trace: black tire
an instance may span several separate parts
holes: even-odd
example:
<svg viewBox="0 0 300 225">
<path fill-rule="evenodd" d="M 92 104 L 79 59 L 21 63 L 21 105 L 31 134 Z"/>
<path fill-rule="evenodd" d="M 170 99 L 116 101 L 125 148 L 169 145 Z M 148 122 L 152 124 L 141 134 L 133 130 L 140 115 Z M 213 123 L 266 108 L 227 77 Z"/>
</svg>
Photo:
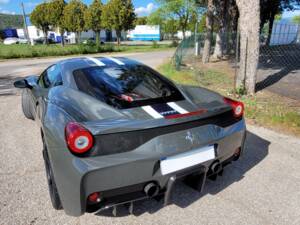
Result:
<svg viewBox="0 0 300 225">
<path fill-rule="evenodd" d="M 53 174 L 50 163 L 49 159 L 46 145 L 43 140 L 43 155 L 45 166 L 46 171 L 46 175 L 48 186 L 51 202 L 54 209 L 59 210 L 63 209 L 60 199 L 57 189 Z"/>
<path fill-rule="evenodd" d="M 23 90 L 22 95 L 22 107 L 23 113 L 27 119 L 35 120 L 33 119 L 35 119 L 32 113 L 32 111 L 30 105 L 30 99 L 28 95 L 27 90 Z"/>
</svg>

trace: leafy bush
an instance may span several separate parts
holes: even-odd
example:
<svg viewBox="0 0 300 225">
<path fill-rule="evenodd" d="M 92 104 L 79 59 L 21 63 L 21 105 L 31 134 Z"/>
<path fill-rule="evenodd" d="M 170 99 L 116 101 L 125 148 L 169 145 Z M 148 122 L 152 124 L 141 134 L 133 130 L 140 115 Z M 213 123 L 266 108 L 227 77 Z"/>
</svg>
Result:
<svg viewBox="0 0 300 225">
<path fill-rule="evenodd" d="M 170 47 L 178 47 L 178 41 L 177 40 L 173 40 L 171 44 L 170 43 Z"/>
<path fill-rule="evenodd" d="M 152 44 L 152 48 L 159 48 L 159 43 L 158 45 L 157 41 L 153 41 Z"/>
<path fill-rule="evenodd" d="M 47 45 L 38 44 L 34 46 L 26 45 L 4 45 L 0 43 L 0 59 L 25 58 L 39 57 L 56 56 L 76 55 L 85 54 L 92 54 L 108 52 L 143 52 L 156 49 L 159 50 L 165 50 L 171 48 L 167 45 L 161 45 L 155 44 L 153 45 L 159 47 L 153 47 L 152 45 L 144 46 L 117 46 L 113 44 L 103 44 L 99 46 L 83 44 L 65 45 L 67 46 L 63 47 L 59 44 L 55 44 Z"/>
</svg>

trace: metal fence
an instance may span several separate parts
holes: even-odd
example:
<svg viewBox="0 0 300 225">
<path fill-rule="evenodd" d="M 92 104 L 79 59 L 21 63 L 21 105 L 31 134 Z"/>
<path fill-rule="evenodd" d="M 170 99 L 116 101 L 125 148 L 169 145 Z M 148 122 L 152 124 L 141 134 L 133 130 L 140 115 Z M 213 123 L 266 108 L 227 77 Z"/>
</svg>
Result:
<svg viewBox="0 0 300 225">
<path fill-rule="evenodd" d="M 193 35 L 189 37 L 184 39 L 178 46 L 173 58 L 173 63 L 176 67 L 177 70 L 179 70 L 187 65 L 192 65 L 197 64 L 202 61 L 204 47 L 206 34 L 202 32 L 201 34 Z M 229 33 L 227 34 L 222 34 L 225 36 L 223 37 L 224 41 L 222 47 L 223 55 L 228 59 L 233 60 L 233 62 L 239 60 L 235 57 L 239 56 L 235 53 L 238 51 L 238 33 Z M 213 58 L 214 49 L 216 44 L 216 34 L 213 34 L 212 41 L 211 40 L 210 58 Z"/>
<path fill-rule="evenodd" d="M 288 45 L 292 44 L 299 43 L 299 28 L 300 28 L 298 24 L 290 23 L 277 23 L 275 22 L 273 26 L 272 32 L 270 40 L 270 44 L 271 46 L 278 45 Z"/>
<path fill-rule="evenodd" d="M 280 94 L 287 95 L 289 97 L 300 99 L 300 54 L 299 29 L 298 25 L 284 25 L 275 25 L 269 44 L 267 44 L 264 38 L 261 38 L 259 61 L 257 73 L 257 81 L 256 90 L 259 91 L 267 88 Z M 181 42 L 176 51 L 173 58 L 173 63 L 177 70 L 193 67 L 201 71 L 202 66 L 205 66 L 202 62 L 202 57 L 205 38 L 205 34 L 199 34 L 187 38 Z M 239 67 L 239 34 L 232 33 L 225 36 L 226 41 L 223 47 L 224 54 L 224 58 L 220 59 L 219 61 L 227 60 L 229 66 L 235 69 L 235 73 L 238 73 Z M 213 38 L 211 52 L 210 51 L 211 61 L 218 62 L 218 60 L 213 58 L 214 48 L 216 41 L 216 36 L 214 33 Z M 290 30 L 286 33 L 282 31 Z"/>
</svg>

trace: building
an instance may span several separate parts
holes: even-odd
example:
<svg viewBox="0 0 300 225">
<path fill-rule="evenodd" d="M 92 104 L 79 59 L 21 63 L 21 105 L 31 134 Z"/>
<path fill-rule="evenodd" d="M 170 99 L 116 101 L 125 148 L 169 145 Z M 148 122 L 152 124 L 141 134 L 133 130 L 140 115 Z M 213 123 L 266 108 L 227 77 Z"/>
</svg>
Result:
<svg viewBox="0 0 300 225">
<path fill-rule="evenodd" d="M 134 30 L 130 30 L 128 33 L 127 37 L 129 40 L 136 41 L 160 41 L 161 39 L 160 26 L 156 25 L 137 25 Z"/>
</svg>

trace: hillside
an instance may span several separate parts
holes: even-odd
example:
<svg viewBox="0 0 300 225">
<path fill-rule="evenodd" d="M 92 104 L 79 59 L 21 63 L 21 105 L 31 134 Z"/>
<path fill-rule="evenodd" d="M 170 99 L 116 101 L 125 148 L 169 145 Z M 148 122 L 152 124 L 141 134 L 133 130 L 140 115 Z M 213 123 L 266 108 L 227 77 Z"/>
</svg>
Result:
<svg viewBox="0 0 300 225">
<path fill-rule="evenodd" d="M 10 28 L 22 28 L 23 26 L 23 19 L 21 15 L 15 15 L 1 14 L 0 12 L 0 31 L 1 29 Z"/>
</svg>

